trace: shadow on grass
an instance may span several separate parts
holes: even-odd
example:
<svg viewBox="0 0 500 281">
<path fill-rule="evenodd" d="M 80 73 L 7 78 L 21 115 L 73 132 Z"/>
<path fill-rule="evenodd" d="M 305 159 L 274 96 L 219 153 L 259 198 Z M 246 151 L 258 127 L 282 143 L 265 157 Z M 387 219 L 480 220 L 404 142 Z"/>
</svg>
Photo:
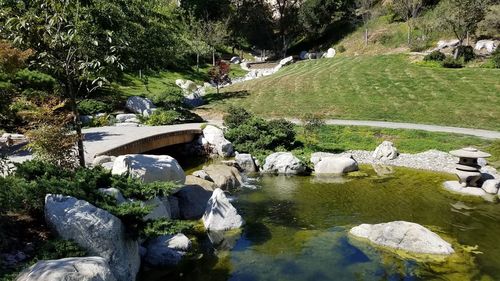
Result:
<svg viewBox="0 0 500 281">
<path fill-rule="evenodd" d="M 204 96 L 204 99 L 207 105 L 211 103 L 225 100 L 232 99 L 244 98 L 250 95 L 249 91 L 243 90 L 242 91 L 230 92 L 225 92 L 217 94 L 218 93 L 210 93 Z"/>
</svg>

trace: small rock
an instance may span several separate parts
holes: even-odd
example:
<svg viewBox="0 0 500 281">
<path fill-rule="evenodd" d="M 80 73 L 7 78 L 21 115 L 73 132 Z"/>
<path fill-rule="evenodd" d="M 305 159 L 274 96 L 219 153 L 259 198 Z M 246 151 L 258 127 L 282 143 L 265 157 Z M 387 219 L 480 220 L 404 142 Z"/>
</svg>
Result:
<svg viewBox="0 0 500 281">
<path fill-rule="evenodd" d="M 122 123 L 129 119 L 136 118 L 136 114 L 117 114 L 115 118 L 118 123 Z"/>
<path fill-rule="evenodd" d="M 487 180 L 483 183 L 481 188 L 486 192 L 490 194 L 498 194 L 498 193 L 500 186 L 500 179 L 491 179 Z"/>
<path fill-rule="evenodd" d="M 169 219 L 171 218 L 170 209 L 167 209 L 167 206 L 157 197 L 154 198 L 144 202 L 145 207 L 146 206 L 151 206 L 152 208 L 151 212 L 142 219 L 146 220 Z"/>
<path fill-rule="evenodd" d="M 235 160 L 236 162 L 243 171 L 247 173 L 253 173 L 258 171 L 254 160 L 251 154 L 236 154 Z"/>
<path fill-rule="evenodd" d="M 105 163 L 114 162 L 116 159 L 116 157 L 112 156 L 103 155 L 99 156 L 96 156 L 93 161 L 92 164 L 93 168 L 94 167 L 100 166 Z"/>
<path fill-rule="evenodd" d="M 207 230 L 222 231 L 232 229 L 240 228 L 244 223 L 243 219 L 229 201 L 227 197 L 225 196 L 224 191 L 218 188 L 213 193 L 211 197 L 208 201 L 205 212 L 202 219 L 205 227 Z"/>
<path fill-rule="evenodd" d="M 149 265 L 157 267 L 174 266 L 178 264 L 186 253 L 191 247 L 191 241 L 183 234 L 178 234 L 176 235 L 164 235 L 156 238 L 152 240 L 147 243 L 147 253 L 144 259 Z"/>
<path fill-rule="evenodd" d="M 392 142 L 388 141 L 384 141 L 376 148 L 372 156 L 375 159 L 384 161 L 388 160 L 392 160 L 398 157 L 399 153 L 397 149 L 394 146 Z"/>
<path fill-rule="evenodd" d="M 286 174 L 303 174 L 306 172 L 307 168 L 304 163 L 290 152 L 277 152 L 279 153 L 274 153 L 268 156 L 265 161 L 262 171 L 265 173 Z"/>
<path fill-rule="evenodd" d="M 331 48 L 330 47 L 325 55 L 325 58 L 331 58 L 335 57 L 336 53 L 335 49 Z"/>
<path fill-rule="evenodd" d="M 213 181 L 207 173 L 203 170 L 199 170 L 192 173 L 192 175 L 196 177 L 200 178 L 207 181 L 212 181 L 213 183 Z"/>
<path fill-rule="evenodd" d="M 98 191 L 102 193 L 110 196 L 114 198 L 118 204 L 124 203 L 126 200 L 120 191 L 116 188 L 99 188 Z"/>
<path fill-rule="evenodd" d="M 243 184 L 243 180 L 238 170 L 234 167 L 218 164 L 220 165 L 210 165 L 204 168 L 204 170 L 213 181 L 217 187 L 225 190 L 239 187 Z"/>
</svg>

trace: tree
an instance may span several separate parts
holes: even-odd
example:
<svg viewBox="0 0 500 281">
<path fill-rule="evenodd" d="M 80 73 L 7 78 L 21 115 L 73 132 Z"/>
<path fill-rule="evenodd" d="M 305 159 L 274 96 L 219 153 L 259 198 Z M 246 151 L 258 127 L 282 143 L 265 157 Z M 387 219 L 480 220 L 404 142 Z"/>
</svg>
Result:
<svg viewBox="0 0 500 281">
<path fill-rule="evenodd" d="M 69 99 L 73 117 L 73 124 L 76 129 L 79 164 L 85 167 L 83 140 L 79 115 L 77 108 L 77 97 L 89 93 L 103 86 L 108 80 L 106 76 L 117 68 L 121 70 L 123 66 L 119 61 L 117 51 L 120 47 L 115 37 L 113 31 L 97 25 L 94 21 L 92 6 L 84 5 L 81 1 L 62 0 L 34 0 L 24 3 L 23 12 L 18 11 L 7 20 L 4 34 L 16 44 L 26 48 L 30 48 L 36 52 L 34 63 L 35 66 L 46 71 L 58 80 L 63 91 L 64 97 Z"/>
<path fill-rule="evenodd" d="M 413 27 L 413 23 L 414 19 L 418 16 L 421 11 L 423 4 L 423 0 L 393 0 L 393 8 L 396 13 L 406 21 L 407 25 L 407 42 L 409 46 L 411 42 L 411 34 Z"/>
<path fill-rule="evenodd" d="M 183 12 L 183 18 L 185 31 L 181 33 L 185 35 L 184 40 L 189 47 L 190 51 L 196 55 L 196 68 L 199 72 L 200 56 L 210 53 L 210 46 L 206 43 L 204 29 L 201 20 L 197 19 L 192 12 Z"/>
<path fill-rule="evenodd" d="M 219 94 L 219 90 L 220 86 L 229 82 L 230 82 L 229 76 L 230 66 L 229 64 L 219 60 L 216 64 L 216 65 L 211 68 L 208 73 L 211 83 L 215 85 L 216 87 L 217 94 Z"/>
<path fill-rule="evenodd" d="M 484 17 L 487 6 L 487 0 L 443 0 L 437 8 L 440 14 L 444 15 L 441 19 L 444 28 L 453 32 L 459 41 L 459 46 L 463 45 L 464 41 L 470 33 L 474 33 L 476 31 L 478 24 Z M 455 59 L 458 55 L 458 47 L 455 53 Z"/>
<path fill-rule="evenodd" d="M 491 5 L 487 11 L 486 12 L 483 20 L 478 24 L 478 28 L 479 34 L 483 36 L 494 37 L 500 37 L 500 4 L 495 4 L 497 5 Z"/>
<path fill-rule="evenodd" d="M 342 0 L 307 0 L 299 7 L 299 20 L 305 31 L 308 37 L 318 38 L 323 35 L 323 34 L 333 22 L 340 20 L 346 13 L 346 1 Z"/>
<path fill-rule="evenodd" d="M 286 57 L 288 49 L 292 43 L 292 41 L 298 30 L 298 12 L 299 8 L 302 3 L 302 0 L 276 0 L 271 2 L 273 7 L 274 17 L 277 21 L 279 44 L 277 45 L 281 46 L 281 53 L 282 57 Z"/>
<path fill-rule="evenodd" d="M 370 19 L 371 19 L 372 13 L 372 8 L 375 1 L 376 0 L 356 0 L 356 10 L 355 12 L 356 16 L 361 17 L 365 30 L 364 37 L 365 45 L 368 45 L 368 29 L 367 24 Z"/>
<path fill-rule="evenodd" d="M 210 21 L 207 19 L 202 22 L 203 37 L 206 44 L 210 47 L 212 54 L 212 65 L 215 66 L 216 64 L 215 52 L 218 47 L 222 47 L 225 43 L 227 39 L 228 31 L 228 26 L 227 22 L 219 21 Z"/>
</svg>

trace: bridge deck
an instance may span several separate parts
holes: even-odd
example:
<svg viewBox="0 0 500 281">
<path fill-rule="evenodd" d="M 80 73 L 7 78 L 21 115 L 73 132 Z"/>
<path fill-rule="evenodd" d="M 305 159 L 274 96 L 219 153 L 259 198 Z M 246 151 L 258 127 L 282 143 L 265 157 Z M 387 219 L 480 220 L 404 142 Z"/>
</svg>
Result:
<svg viewBox="0 0 500 281">
<path fill-rule="evenodd" d="M 91 163 L 96 155 L 110 155 L 115 156 L 130 153 L 140 153 L 166 146 L 171 145 L 190 142 L 198 134 L 202 133 L 201 127 L 202 123 L 195 123 L 191 124 L 186 124 L 149 127 L 151 126 L 137 127 L 117 127 L 113 126 L 83 129 L 84 136 L 85 158 L 87 163 Z"/>
</svg>

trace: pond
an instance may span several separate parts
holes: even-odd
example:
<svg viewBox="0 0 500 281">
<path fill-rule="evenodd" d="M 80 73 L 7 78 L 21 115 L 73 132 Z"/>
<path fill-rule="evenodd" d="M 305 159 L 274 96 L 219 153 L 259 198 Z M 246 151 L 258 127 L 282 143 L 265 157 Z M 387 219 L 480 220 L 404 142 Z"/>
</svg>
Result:
<svg viewBox="0 0 500 281">
<path fill-rule="evenodd" d="M 457 196 L 442 189 L 442 182 L 453 179 L 451 175 L 400 168 L 391 168 L 384 172 L 364 165 L 361 170 L 352 176 L 332 178 L 271 176 L 262 176 L 253 180 L 254 188 L 243 188 L 233 193 L 234 197 L 233 203 L 247 223 L 241 231 L 233 231 L 199 239 L 197 244 L 202 249 L 198 255 L 175 270 L 148 272 L 142 280 L 459 280 L 500 280 L 500 205 Z M 462 247 L 471 251 L 461 250 L 462 256 L 445 261 L 433 262 L 405 258 L 354 240 L 347 235 L 349 228 L 362 223 L 380 223 L 404 219 L 430 228 L 452 243 L 456 250 Z"/>
</svg>

